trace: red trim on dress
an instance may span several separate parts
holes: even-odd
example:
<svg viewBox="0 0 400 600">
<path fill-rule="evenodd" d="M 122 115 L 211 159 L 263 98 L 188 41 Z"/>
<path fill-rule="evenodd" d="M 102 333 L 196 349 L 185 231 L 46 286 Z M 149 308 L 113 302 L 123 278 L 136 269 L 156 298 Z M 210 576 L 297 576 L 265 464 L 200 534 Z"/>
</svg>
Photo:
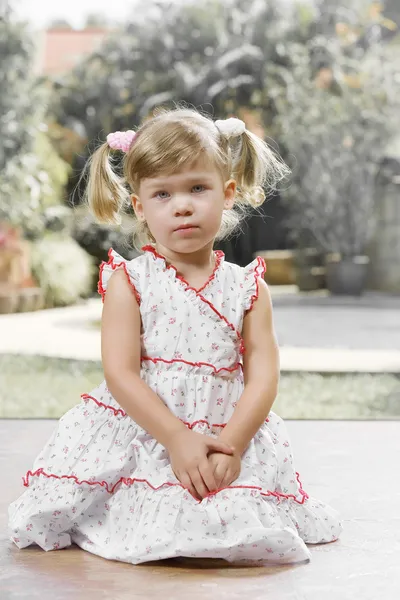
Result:
<svg viewBox="0 0 400 600">
<path fill-rule="evenodd" d="M 210 429 L 220 427 L 220 428 L 224 428 L 225 427 L 227 423 L 217 424 L 210 424 L 207 420 L 203 419 L 198 420 L 191 423 L 189 422 L 184 421 L 180 419 L 184 425 L 188 427 L 191 431 L 196 425 L 201 424 L 205 424 Z"/>
<path fill-rule="evenodd" d="M 85 483 L 92 486 L 98 485 L 106 489 L 108 493 L 113 494 L 117 486 L 122 483 L 126 485 L 133 485 L 135 482 L 144 483 L 149 486 L 152 490 L 156 491 L 164 487 L 180 487 L 186 489 L 181 483 L 164 482 L 159 486 L 155 487 L 147 479 L 131 478 L 121 477 L 112 487 L 105 481 L 96 481 L 80 480 L 74 475 L 64 475 L 60 476 L 44 472 L 43 468 L 39 468 L 35 472 L 29 471 L 23 479 L 23 483 L 24 487 L 29 487 L 29 477 L 36 477 L 41 475 L 48 478 L 59 479 L 72 479 L 79 485 Z M 287 499 L 291 499 L 299 504 L 304 504 L 305 500 L 309 498 L 306 492 L 302 489 L 302 485 L 300 481 L 299 475 L 296 471 L 297 480 L 300 487 L 299 492 L 303 500 L 299 500 L 292 494 L 284 494 L 280 492 L 273 492 L 271 491 L 263 492 L 261 487 L 240 485 L 236 486 L 229 486 L 220 489 L 207 495 L 206 499 L 228 489 L 247 489 L 259 491 L 260 495 L 267 497 L 272 496 L 279 500 L 282 498 Z"/>
<path fill-rule="evenodd" d="M 191 423 L 184 421 L 180 419 L 184 425 L 185 425 L 190 429 L 192 430 L 195 426 L 201 423 L 206 424 L 209 429 L 220 427 L 222 428 L 226 427 L 227 423 L 215 424 L 211 424 L 206 420 L 202 419 L 195 421 Z M 266 418 L 265 423 L 269 422 L 269 418 Z"/>
<path fill-rule="evenodd" d="M 106 405 L 106 404 L 98 400 L 94 397 L 86 393 L 80 395 L 83 401 L 93 400 L 98 406 L 107 409 L 112 410 L 116 417 L 119 413 L 124 417 L 128 416 L 126 412 L 122 409 L 117 409 L 110 405 Z M 207 425 L 207 427 L 211 429 L 215 427 L 225 427 L 227 423 L 217 424 L 211 424 L 206 420 L 203 419 L 195 421 L 192 423 L 187 422 L 180 419 L 189 429 L 193 429 L 197 424 L 203 423 Z M 266 422 L 269 422 L 269 419 L 267 417 Z"/>
<path fill-rule="evenodd" d="M 117 409 L 98 400 L 92 396 L 88 394 L 84 393 L 85 394 L 81 394 L 81 396 L 82 400 L 86 401 L 90 399 L 91 400 L 95 402 L 99 407 L 101 407 L 112 410 L 114 412 L 114 416 L 116 416 L 120 414 L 125 417 L 128 414 L 122 409 Z"/>
<path fill-rule="evenodd" d="M 139 293 L 135 286 L 132 282 L 127 269 L 125 262 L 115 263 L 114 258 L 112 254 L 113 250 L 110 247 L 108 254 L 109 259 L 107 263 L 103 261 L 100 266 L 99 272 L 98 291 L 102 298 L 102 301 L 104 301 L 106 290 L 102 285 L 103 271 L 106 266 L 110 266 L 112 269 L 114 271 L 122 267 L 124 271 L 127 278 L 128 282 L 131 287 L 139 306 L 141 302 L 141 298 Z"/>
<path fill-rule="evenodd" d="M 214 370 L 214 374 L 218 374 L 222 371 L 235 372 L 238 368 L 242 368 L 242 363 L 238 362 L 232 367 L 222 367 L 218 369 L 213 365 L 209 363 L 201 362 L 194 362 L 188 361 L 184 359 L 173 359 L 169 360 L 158 357 L 151 358 L 153 357 L 142 356 L 141 359 L 143 361 L 150 361 L 154 363 L 162 362 L 167 364 L 180 363 L 186 364 L 190 366 L 199 367 L 206 366 L 204 367 L 209 367 Z"/>
<path fill-rule="evenodd" d="M 259 278 L 264 277 L 266 270 L 266 265 L 265 261 L 262 257 L 258 256 L 257 259 L 257 264 L 254 270 L 254 276 L 256 288 L 255 294 L 251 297 L 250 301 L 250 305 L 248 309 L 246 309 L 245 314 L 246 314 L 252 310 L 254 303 L 258 298 L 259 292 Z M 259 272 L 260 267 L 261 271 Z"/>
<path fill-rule="evenodd" d="M 217 315 L 220 319 L 224 321 L 231 330 L 235 332 L 240 343 L 239 350 L 240 354 L 243 355 L 245 351 L 245 347 L 244 340 L 240 332 L 236 329 L 234 325 L 228 321 L 226 317 L 219 312 L 210 301 L 209 301 L 200 294 L 197 296 L 204 302 L 209 305 L 209 306 Z"/>
<path fill-rule="evenodd" d="M 148 251 L 152 253 L 154 257 L 158 258 L 164 261 L 166 268 L 174 270 L 177 279 L 186 286 L 184 291 L 190 290 L 194 291 L 201 301 L 208 305 L 219 318 L 226 323 L 227 326 L 236 334 L 240 344 L 239 350 L 240 354 L 244 354 L 245 348 L 244 341 L 242 335 L 228 319 L 217 310 L 212 303 L 203 296 L 200 292 L 206 288 L 206 287 L 215 276 L 221 260 L 224 255 L 223 251 L 215 251 L 217 258 L 216 264 L 213 272 L 204 285 L 198 290 L 190 286 L 189 284 L 182 276 L 178 275 L 176 267 L 168 263 L 165 258 L 160 254 L 157 251 L 153 246 L 147 245 L 142 248 L 143 251 Z"/>
<path fill-rule="evenodd" d="M 214 267 L 212 274 L 208 277 L 207 281 L 201 287 L 197 289 L 193 287 L 186 281 L 182 275 L 179 275 L 177 270 L 175 266 L 171 264 L 167 263 L 165 257 L 158 253 L 158 252 L 154 247 L 150 245 L 142 246 L 142 251 L 149 251 L 156 257 L 163 260 L 165 263 L 167 268 L 172 269 L 175 271 L 176 278 L 178 279 L 186 285 L 186 288 L 191 290 L 198 294 L 206 288 L 215 277 L 220 265 L 221 261 L 224 256 L 223 252 L 219 250 L 215 251 L 214 252 L 216 259 Z"/>
</svg>

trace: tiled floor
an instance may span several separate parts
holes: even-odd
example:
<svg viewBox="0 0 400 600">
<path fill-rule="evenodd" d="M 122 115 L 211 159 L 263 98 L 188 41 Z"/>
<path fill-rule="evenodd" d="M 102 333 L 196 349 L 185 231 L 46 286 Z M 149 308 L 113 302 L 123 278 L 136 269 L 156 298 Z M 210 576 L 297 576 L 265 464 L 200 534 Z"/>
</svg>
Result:
<svg viewBox="0 0 400 600">
<path fill-rule="evenodd" d="M 125 600 L 161 598 L 170 600 L 217 598 L 221 600 L 265 599 L 280 600 L 395 600 L 400 597 L 400 479 L 399 474 L 400 442 L 400 422 L 323 422 L 287 421 L 295 456 L 296 468 L 300 472 L 304 487 L 308 493 L 329 503 L 342 513 L 345 529 L 339 542 L 323 546 L 311 547 L 312 561 L 308 564 L 291 567 L 236 568 L 213 562 L 160 563 L 136 567 L 104 560 L 75 548 L 49 553 L 33 548 L 19 550 L 7 539 L 7 505 L 23 491 L 21 476 L 31 467 L 33 458 L 47 439 L 55 425 L 55 421 L 0 421 L 0 467 L 1 471 L 0 514 L 0 600 L 28 599 L 85 600 L 104 599 Z"/>
</svg>

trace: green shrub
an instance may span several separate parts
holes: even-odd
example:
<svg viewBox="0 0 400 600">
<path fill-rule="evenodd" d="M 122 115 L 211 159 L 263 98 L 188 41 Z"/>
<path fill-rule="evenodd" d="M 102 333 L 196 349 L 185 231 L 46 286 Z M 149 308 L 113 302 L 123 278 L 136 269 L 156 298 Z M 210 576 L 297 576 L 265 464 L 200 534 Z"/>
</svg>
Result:
<svg viewBox="0 0 400 600">
<path fill-rule="evenodd" d="M 92 284 L 94 273 L 94 267 L 92 259 L 72 238 L 64 237 L 52 233 L 39 241 L 32 242 L 31 251 L 31 262 L 32 274 L 45 295 L 45 307 L 63 306 L 73 304 L 82 297 L 88 297 L 92 291 Z"/>
<path fill-rule="evenodd" d="M 1 83 L 0 110 L 0 220 L 21 228 L 26 238 L 31 239 L 41 237 L 45 229 L 45 221 L 44 214 L 47 208 L 62 202 L 70 168 L 68 164 L 57 155 L 49 139 L 45 122 L 50 92 L 49 87 L 36 78 L 33 68 L 35 49 L 35 40 L 27 24 L 18 21 L 11 7 L 11 3 L 6 3 L 2 10 L 0 22 L 0 79 Z"/>
</svg>

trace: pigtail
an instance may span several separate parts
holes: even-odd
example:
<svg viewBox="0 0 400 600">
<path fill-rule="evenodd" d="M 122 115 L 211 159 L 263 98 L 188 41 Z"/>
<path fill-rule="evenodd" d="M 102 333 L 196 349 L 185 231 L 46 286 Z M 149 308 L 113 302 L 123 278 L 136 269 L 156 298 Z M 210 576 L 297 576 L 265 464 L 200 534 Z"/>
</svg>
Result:
<svg viewBox="0 0 400 600">
<path fill-rule="evenodd" d="M 120 215 L 121 210 L 128 200 L 128 192 L 125 186 L 123 178 L 116 173 L 113 167 L 112 156 L 112 150 L 107 143 L 103 143 L 94 153 L 89 162 L 89 176 L 86 191 L 86 198 L 90 209 L 97 221 L 107 224 L 120 224 L 121 220 Z"/>
<path fill-rule="evenodd" d="M 290 170 L 282 160 L 266 143 L 257 136 L 246 129 L 240 137 L 241 142 L 236 154 L 233 151 L 233 170 L 232 175 L 238 184 L 237 199 L 239 203 L 256 207 L 261 205 L 265 199 L 272 191 L 276 190 L 277 184 L 290 174 Z"/>
</svg>

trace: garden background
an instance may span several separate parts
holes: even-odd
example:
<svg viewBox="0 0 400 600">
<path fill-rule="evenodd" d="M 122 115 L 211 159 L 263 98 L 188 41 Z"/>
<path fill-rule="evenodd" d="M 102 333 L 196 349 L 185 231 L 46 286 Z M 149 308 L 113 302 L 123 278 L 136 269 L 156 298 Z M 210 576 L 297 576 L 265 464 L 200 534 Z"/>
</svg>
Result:
<svg viewBox="0 0 400 600">
<path fill-rule="evenodd" d="M 102 380 L 99 329 L 101 302 L 96 293 L 98 267 L 111 246 L 128 259 L 137 255 L 130 241 L 131 212 L 127 206 L 122 232 L 114 226 L 100 226 L 91 219 L 83 202 L 84 180 L 80 179 L 88 155 L 112 131 L 134 128 L 157 108 L 182 102 L 219 118 L 235 115 L 245 120 L 247 127 L 271 143 L 291 166 L 292 176 L 259 212 L 252 215 L 240 234 L 222 245 L 228 259 L 245 265 L 256 253 L 266 257 L 282 359 L 282 382 L 274 409 L 286 419 L 398 419 L 400 415 L 400 118 L 400 6 L 393 0 L 384 3 L 358 0 L 283 1 L 257 0 L 190 0 L 179 2 L 150 2 L 126 8 L 126 18 L 114 21 L 108 13 L 85 14 L 79 26 L 69 23 L 60 6 L 58 18 L 39 27 L 25 18 L 17 2 L 2 2 L 0 26 L 0 331 L 0 418 L 59 417 Z"/>
</svg>

